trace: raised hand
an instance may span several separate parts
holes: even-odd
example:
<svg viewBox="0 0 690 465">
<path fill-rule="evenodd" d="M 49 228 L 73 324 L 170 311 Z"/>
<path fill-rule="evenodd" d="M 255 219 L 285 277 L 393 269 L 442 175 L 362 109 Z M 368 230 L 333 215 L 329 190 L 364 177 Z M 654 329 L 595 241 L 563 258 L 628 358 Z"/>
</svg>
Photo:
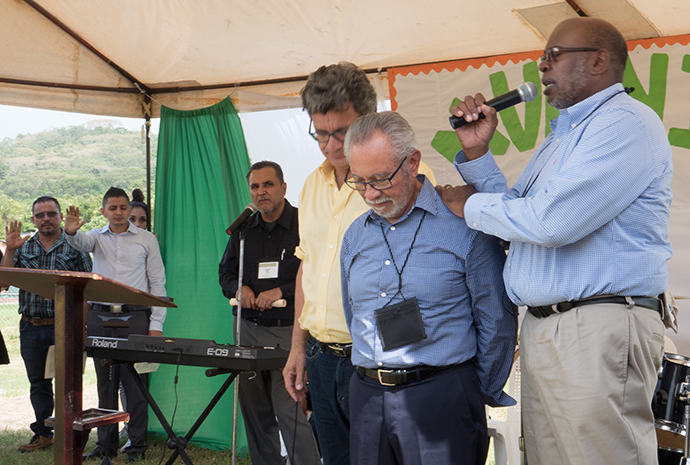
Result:
<svg viewBox="0 0 690 465">
<path fill-rule="evenodd" d="M 21 234 L 22 222 L 14 220 L 9 222 L 5 228 L 6 238 L 7 252 L 13 252 L 18 249 L 28 240 L 30 236 L 23 237 L 22 239 Z"/>
<path fill-rule="evenodd" d="M 468 96 L 450 109 L 452 115 L 463 118 L 471 124 L 467 124 L 455 130 L 458 137 L 463 147 L 463 150 L 468 161 L 478 158 L 485 154 L 488 150 L 488 145 L 492 138 L 498 123 L 497 111 L 493 108 L 486 105 L 484 96 L 480 93 L 473 96 Z M 485 119 L 479 119 L 479 113 L 484 113 Z"/>
<path fill-rule="evenodd" d="M 79 208 L 71 205 L 67 208 L 64 220 L 64 229 L 66 234 L 71 235 L 76 234 L 76 231 L 80 229 L 86 221 L 80 221 L 80 215 Z"/>
</svg>

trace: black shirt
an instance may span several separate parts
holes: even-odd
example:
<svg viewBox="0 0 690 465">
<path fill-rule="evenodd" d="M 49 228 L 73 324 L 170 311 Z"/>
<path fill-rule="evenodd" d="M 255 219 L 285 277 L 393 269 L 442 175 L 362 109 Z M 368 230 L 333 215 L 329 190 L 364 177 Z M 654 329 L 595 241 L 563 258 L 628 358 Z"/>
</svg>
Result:
<svg viewBox="0 0 690 465">
<path fill-rule="evenodd" d="M 286 308 L 273 308 L 263 312 L 246 308 L 242 308 L 242 316 L 246 318 L 284 319 L 291 321 L 294 317 L 294 304 L 295 282 L 300 263 L 299 259 L 294 256 L 294 250 L 299 243 L 298 224 L 298 209 L 292 206 L 287 200 L 280 218 L 270 225 L 265 222 L 260 214 L 256 214 L 250 224 L 245 230 L 244 270 L 243 283 L 257 295 L 266 290 L 280 287 L 283 299 L 287 301 Z M 234 298 L 238 287 L 239 245 L 239 232 L 231 236 L 219 266 L 220 285 L 227 299 Z M 259 263 L 277 261 L 279 265 L 278 278 L 258 279 Z M 236 306 L 232 313 L 236 315 Z"/>
</svg>

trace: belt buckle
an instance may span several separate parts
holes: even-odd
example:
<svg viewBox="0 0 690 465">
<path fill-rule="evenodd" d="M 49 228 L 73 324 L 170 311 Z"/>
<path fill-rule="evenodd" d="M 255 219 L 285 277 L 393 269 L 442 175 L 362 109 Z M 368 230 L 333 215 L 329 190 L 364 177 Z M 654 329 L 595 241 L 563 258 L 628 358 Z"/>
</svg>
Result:
<svg viewBox="0 0 690 465">
<path fill-rule="evenodd" d="M 346 357 L 346 348 L 340 346 L 335 344 L 328 344 L 328 348 L 337 355 L 339 356 Z"/>
<path fill-rule="evenodd" d="M 330 345 L 331 350 L 333 350 L 336 354 L 340 356 L 344 356 L 346 355 L 345 350 L 344 348 L 337 345 Z"/>
<path fill-rule="evenodd" d="M 111 305 L 111 313 L 122 313 L 122 305 Z"/>
<path fill-rule="evenodd" d="M 394 383 L 387 383 L 382 380 L 381 375 L 382 373 L 387 374 L 391 374 L 395 371 L 393 370 L 387 370 L 379 369 L 378 371 L 377 369 L 378 379 L 379 383 L 384 386 L 396 386 L 396 384 Z"/>
<path fill-rule="evenodd" d="M 553 304 L 550 306 L 552 311 L 556 314 L 562 313 L 557 309 L 558 304 Z"/>
</svg>

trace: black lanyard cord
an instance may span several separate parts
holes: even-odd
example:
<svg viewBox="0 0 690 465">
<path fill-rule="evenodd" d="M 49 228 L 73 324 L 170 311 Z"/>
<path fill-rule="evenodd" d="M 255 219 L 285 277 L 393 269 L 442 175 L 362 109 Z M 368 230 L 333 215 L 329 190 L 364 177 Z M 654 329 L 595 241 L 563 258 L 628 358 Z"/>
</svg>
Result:
<svg viewBox="0 0 690 465">
<path fill-rule="evenodd" d="M 398 275 L 398 290 L 384 306 L 384 307 L 390 304 L 399 293 L 404 299 L 406 299 L 401 289 L 402 287 L 402 275 L 407 264 L 413 247 L 415 243 L 422 224 L 428 211 L 425 210 L 422 217 L 416 230 L 410 247 L 406 256 L 405 260 L 401 269 L 398 269 L 391 247 L 387 239 L 382 223 L 380 223 L 381 231 L 391 257 L 393 264 Z"/>
</svg>

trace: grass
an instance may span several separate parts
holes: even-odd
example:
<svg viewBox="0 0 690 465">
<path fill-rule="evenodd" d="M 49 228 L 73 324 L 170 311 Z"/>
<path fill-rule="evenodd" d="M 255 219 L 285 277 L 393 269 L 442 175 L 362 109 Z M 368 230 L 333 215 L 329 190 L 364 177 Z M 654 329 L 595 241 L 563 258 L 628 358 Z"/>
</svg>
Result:
<svg viewBox="0 0 690 465">
<path fill-rule="evenodd" d="M 53 463 L 53 448 L 24 454 L 17 451 L 18 446 L 27 442 L 31 435 L 30 429 L 22 430 L 12 430 L 6 429 L 0 433 L 0 465 L 44 465 Z M 193 445 L 188 445 L 186 451 L 195 465 L 211 465 L 232 464 L 231 451 L 213 451 L 197 447 Z M 163 441 L 148 440 L 149 449 L 146 453 L 146 460 L 137 463 L 143 465 L 157 465 L 166 462 L 171 455 L 171 451 L 165 447 Z M 95 448 L 95 431 L 86 446 L 85 451 L 89 452 Z M 247 457 L 237 457 L 237 465 L 249 465 L 251 460 Z M 125 463 L 126 455 L 121 453 L 113 460 L 113 464 Z M 183 463 L 180 457 L 175 463 Z M 87 462 L 99 465 L 99 461 Z"/>
</svg>

